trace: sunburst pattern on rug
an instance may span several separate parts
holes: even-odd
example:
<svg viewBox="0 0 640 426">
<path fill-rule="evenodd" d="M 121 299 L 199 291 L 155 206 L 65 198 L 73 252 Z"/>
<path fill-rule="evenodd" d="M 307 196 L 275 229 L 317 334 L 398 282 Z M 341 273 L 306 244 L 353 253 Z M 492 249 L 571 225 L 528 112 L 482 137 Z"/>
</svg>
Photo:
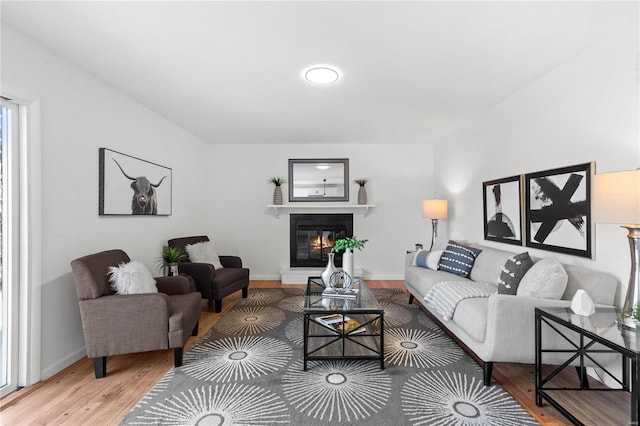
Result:
<svg viewBox="0 0 640 426">
<path fill-rule="evenodd" d="M 302 316 L 289 322 L 285 328 L 285 335 L 290 341 L 296 345 L 301 346 L 304 342 L 303 329 L 304 325 Z"/>
<path fill-rule="evenodd" d="M 391 299 L 394 303 L 412 310 L 419 309 L 417 305 L 413 303 L 410 304 L 408 303 L 409 297 L 406 293 L 402 292 L 397 293 L 399 294 L 394 295 Z"/>
<path fill-rule="evenodd" d="M 244 335 L 260 333 L 274 328 L 280 325 L 284 320 L 285 316 L 282 310 L 272 307 L 246 307 L 232 310 L 223 316 L 214 327 L 218 331 L 228 334 Z"/>
<path fill-rule="evenodd" d="M 278 303 L 278 307 L 284 310 L 291 312 L 301 313 L 303 311 L 305 300 L 305 295 L 298 295 L 296 296 L 288 297 L 282 300 Z"/>
<path fill-rule="evenodd" d="M 254 289 L 248 292 L 247 298 L 240 299 L 237 303 L 244 306 L 260 306 L 272 303 L 280 300 L 284 297 L 284 293 L 278 289 Z"/>
<path fill-rule="evenodd" d="M 235 384 L 205 386 L 178 393 L 163 401 L 154 404 L 149 407 L 130 424 L 194 425 L 259 425 L 291 423 L 289 410 L 279 396 L 268 390 L 255 386 Z"/>
<path fill-rule="evenodd" d="M 411 321 L 413 317 L 412 312 L 405 308 L 394 303 L 384 302 L 380 302 L 380 306 L 384 309 L 384 319 L 385 327 L 396 327 L 404 325 Z"/>
<path fill-rule="evenodd" d="M 507 426 L 534 425 L 538 423 L 526 417 L 524 410 L 504 390 L 497 386 L 486 387 L 479 378 L 471 377 L 460 373 L 444 371 L 420 372 L 409 379 L 401 391 L 402 408 L 412 425 L 484 425 Z"/>
<path fill-rule="evenodd" d="M 429 331 L 416 329 L 385 329 L 385 360 L 397 365 L 422 368 L 429 367 L 443 366 L 457 362 L 462 357 L 462 350 L 447 337 L 440 334 L 433 333 Z"/>
<path fill-rule="evenodd" d="M 372 362 L 356 362 L 344 360 L 330 361 L 313 361 L 313 368 L 303 372 L 301 361 L 295 361 L 282 378 L 284 396 L 294 408 L 314 419 L 329 422 L 350 422 L 370 418 L 387 404 L 391 390 L 391 380 L 385 372 L 379 368 L 379 364 Z"/>
<path fill-rule="evenodd" d="M 285 366 L 289 361 L 292 355 L 292 348 L 283 341 L 269 337 L 255 336 L 244 336 L 240 337 L 231 337 L 198 344 L 184 356 L 185 366 L 181 369 L 187 374 L 200 380 L 220 382 L 241 381 L 272 373 Z"/>
</svg>

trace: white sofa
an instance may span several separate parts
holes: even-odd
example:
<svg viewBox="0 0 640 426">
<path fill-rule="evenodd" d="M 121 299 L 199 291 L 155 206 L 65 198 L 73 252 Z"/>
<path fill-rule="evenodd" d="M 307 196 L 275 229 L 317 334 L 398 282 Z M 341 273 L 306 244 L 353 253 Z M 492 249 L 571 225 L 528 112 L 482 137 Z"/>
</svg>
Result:
<svg viewBox="0 0 640 426">
<path fill-rule="evenodd" d="M 517 253 L 505 251 L 484 246 L 473 245 L 473 247 L 482 249 L 473 266 L 469 278 L 463 278 L 447 272 L 412 265 L 414 253 L 407 253 L 405 269 L 405 285 L 410 293 L 409 304 L 417 298 L 436 321 L 458 339 L 483 362 L 485 385 L 489 385 L 491 381 L 493 362 L 535 363 L 535 318 L 534 311 L 536 307 L 570 307 L 571 300 L 579 288 L 585 290 L 596 304 L 610 306 L 614 305 L 619 282 L 617 278 L 610 274 L 573 265 L 563 265 L 568 277 L 568 283 L 561 300 L 546 299 L 524 296 L 496 294 L 489 297 L 469 298 L 458 303 L 451 320 L 446 322 L 434 307 L 424 302 L 424 297 L 435 284 L 444 281 L 462 281 L 469 280 L 496 284 L 507 259 Z M 545 348 L 549 345 L 567 345 L 550 331 L 543 334 Z M 567 357 L 545 355 L 545 364 L 561 364 Z M 519 252 L 527 250 L 522 247 Z"/>
</svg>

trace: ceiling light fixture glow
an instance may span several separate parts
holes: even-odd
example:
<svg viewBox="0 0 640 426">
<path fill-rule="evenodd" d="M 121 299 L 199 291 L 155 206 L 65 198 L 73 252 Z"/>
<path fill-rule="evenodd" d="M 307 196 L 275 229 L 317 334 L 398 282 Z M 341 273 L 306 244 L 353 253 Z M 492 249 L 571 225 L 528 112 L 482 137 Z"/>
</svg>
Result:
<svg viewBox="0 0 640 426">
<path fill-rule="evenodd" d="M 304 71 L 304 78 L 308 81 L 312 83 L 319 84 L 330 84 L 335 82 L 340 78 L 340 74 L 335 67 L 324 65 L 315 65 L 308 68 Z"/>
</svg>

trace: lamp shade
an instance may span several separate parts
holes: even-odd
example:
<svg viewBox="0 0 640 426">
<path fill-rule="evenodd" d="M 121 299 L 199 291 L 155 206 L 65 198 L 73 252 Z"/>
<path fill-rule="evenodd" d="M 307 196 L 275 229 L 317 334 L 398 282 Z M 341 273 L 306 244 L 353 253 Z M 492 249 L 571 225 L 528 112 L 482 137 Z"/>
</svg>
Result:
<svg viewBox="0 0 640 426">
<path fill-rule="evenodd" d="M 627 171 L 598 174 L 594 176 L 594 189 L 593 220 L 597 223 L 609 223 L 633 225 L 640 226 L 640 169 L 631 171 Z"/>
<path fill-rule="evenodd" d="M 443 219 L 447 218 L 448 210 L 448 204 L 447 200 L 429 199 L 431 200 L 422 200 L 422 213 L 424 218 L 437 219 Z"/>
</svg>

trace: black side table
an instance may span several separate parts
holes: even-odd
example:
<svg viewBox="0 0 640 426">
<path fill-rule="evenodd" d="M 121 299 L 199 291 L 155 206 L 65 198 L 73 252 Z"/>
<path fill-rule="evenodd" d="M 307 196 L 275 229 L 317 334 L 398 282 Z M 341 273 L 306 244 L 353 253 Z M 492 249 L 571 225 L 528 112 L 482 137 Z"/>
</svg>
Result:
<svg viewBox="0 0 640 426">
<path fill-rule="evenodd" d="M 547 391 L 626 391 L 631 393 L 631 425 L 637 425 L 640 418 L 639 393 L 640 375 L 639 363 L 640 359 L 640 333 L 619 328 L 615 321 L 621 312 L 613 308 L 596 308 L 596 313 L 589 317 L 579 316 L 573 313 L 570 308 L 535 308 L 536 363 L 535 367 L 536 377 L 535 389 L 536 406 L 542 406 L 542 399 L 546 400 L 574 424 L 579 425 L 583 424 L 550 395 Z M 576 366 L 582 374 L 579 388 L 556 388 L 548 386 L 549 381 L 568 365 L 575 365 L 576 360 L 580 363 Z M 622 389 L 605 388 L 589 389 L 584 372 L 584 367 L 595 364 L 620 385 Z M 622 379 L 620 380 L 594 359 L 595 354 L 617 353 L 622 355 Z M 541 370 L 544 353 L 567 353 L 567 360 L 543 379 Z M 542 324 L 546 325 L 561 337 L 565 344 L 563 348 L 542 348 Z"/>
</svg>

